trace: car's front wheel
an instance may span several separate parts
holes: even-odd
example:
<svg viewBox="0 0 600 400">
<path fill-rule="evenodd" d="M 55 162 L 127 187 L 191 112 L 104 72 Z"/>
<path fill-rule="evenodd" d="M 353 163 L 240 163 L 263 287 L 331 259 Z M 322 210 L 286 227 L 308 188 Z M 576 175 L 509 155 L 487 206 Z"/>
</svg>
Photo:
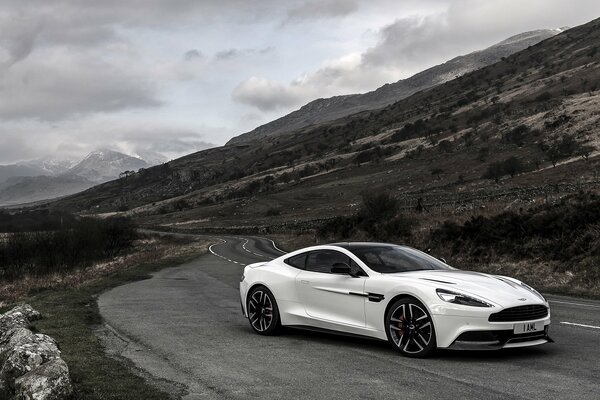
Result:
<svg viewBox="0 0 600 400">
<path fill-rule="evenodd" d="M 436 347 L 436 342 L 434 326 L 430 315 L 425 306 L 420 302 L 413 298 L 402 298 L 395 301 L 389 309 L 386 315 L 386 332 L 389 342 L 396 350 L 409 357 L 424 357 L 431 353 Z"/>
<path fill-rule="evenodd" d="M 253 288 L 249 294 L 247 304 L 248 316 L 252 329 L 257 333 L 263 335 L 272 335 L 276 333 L 280 325 L 278 306 L 272 293 L 265 286 L 258 286 Z"/>
</svg>

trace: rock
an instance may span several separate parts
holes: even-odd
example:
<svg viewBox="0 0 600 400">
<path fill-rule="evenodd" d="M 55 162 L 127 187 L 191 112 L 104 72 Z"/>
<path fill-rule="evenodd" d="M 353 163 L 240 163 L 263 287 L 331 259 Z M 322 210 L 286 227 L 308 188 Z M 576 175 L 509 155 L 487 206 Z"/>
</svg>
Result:
<svg viewBox="0 0 600 400">
<path fill-rule="evenodd" d="M 5 352 L 6 358 L 0 370 L 0 391 L 8 392 L 12 390 L 16 379 L 33 370 L 44 363 L 55 359 L 60 358 L 60 352 L 55 342 L 51 337 L 41 334 L 35 334 L 23 342 Z"/>
<path fill-rule="evenodd" d="M 41 318 L 41 314 L 27 304 L 20 304 L 4 314 L 0 314 L 0 399 L 12 398 L 26 400 L 65 399 L 71 397 L 73 392 L 66 363 L 60 357 L 60 351 L 55 340 L 45 334 L 35 334 L 28 329 L 30 322 Z"/>
<path fill-rule="evenodd" d="M 0 317 L 0 336 L 4 336 L 9 330 L 17 328 L 25 328 L 29 326 L 29 321 L 24 314 L 20 312 L 13 313 L 9 313 L 1 314 Z"/>
<path fill-rule="evenodd" d="M 41 318 L 41 314 L 30 306 L 29 304 L 20 304 L 4 314 L 0 314 L 0 336 L 2 336 L 8 331 L 15 328 L 23 328 L 28 327 L 31 322 Z"/>
<path fill-rule="evenodd" d="M 9 314 L 20 313 L 24 315 L 30 322 L 32 322 L 41 318 L 41 314 L 30 305 L 25 303 L 22 303 L 15 307 L 11 310 L 4 314 Z"/>
<path fill-rule="evenodd" d="M 58 358 L 49 361 L 20 377 L 15 382 L 15 400 L 63 400 L 69 398 L 73 392 L 69 376 L 69 372 L 67 364 L 62 359 Z"/>
<path fill-rule="evenodd" d="M 32 342 L 35 340 L 35 336 L 29 329 L 20 327 L 11 329 L 4 333 L 0 338 L 0 367 L 4 364 L 9 352 L 15 347 L 28 342 Z"/>
</svg>

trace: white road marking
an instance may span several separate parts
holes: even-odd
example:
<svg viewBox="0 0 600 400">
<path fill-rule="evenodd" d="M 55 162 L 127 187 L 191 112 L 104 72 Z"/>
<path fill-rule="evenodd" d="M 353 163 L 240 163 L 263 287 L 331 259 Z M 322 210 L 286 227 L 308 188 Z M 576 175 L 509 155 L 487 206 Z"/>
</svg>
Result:
<svg viewBox="0 0 600 400">
<path fill-rule="evenodd" d="M 245 242 L 242 244 L 242 248 L 247 252 L 260 257 L 269 259 L 273 259 L 273 257 L 271 257 L 261 254 L 254 252 L 246 248 L 246 246 L 249 242 L 249 239 L 239 237 L 238 239 L 242 240 Z"/>
<path fill-rule="evenodd" d="M 223 243 L 219 243 L 213 244 L 210 246 L 209 247 L 209 252 L 214 255 L 223 259 L 229 262 L 244 266 L 247 265 L 240 262 L 229 259 L 215 252 L 212 248 L 215 246 L 221 245 L 227 243 L 227 241 L 219 238 L 222 242 Z"/>
<path fill-rule="evenodd" d="M 570 305 L 574 305 L 588 307 L 596 308 L 600 308 L 600 305 L 587 304 L 583 303 L 579 303 L 563 301 L 553 300 L 549 300 L 550 303 L 565 304 Z"/>
<path fill-rule="evenodd" d="M 582 327 L 596 329 L 600 329 L 600 326 L 589 325 L 576 323 L 568 322 L 561 321 L 560 324 Z"/>
<path fill-rule="evenodd" d="M 286 254 L 288 253 L 278 248 L 273 240 L 266 238 L 262 238 L 271 242 L 274 249 L 284 254 Z"/>
</svg>

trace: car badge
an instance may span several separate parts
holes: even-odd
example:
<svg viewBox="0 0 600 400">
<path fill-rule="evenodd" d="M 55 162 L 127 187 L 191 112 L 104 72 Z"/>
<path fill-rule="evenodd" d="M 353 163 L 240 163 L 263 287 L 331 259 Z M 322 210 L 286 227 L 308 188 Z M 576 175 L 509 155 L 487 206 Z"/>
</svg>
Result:
<svg viewBox="0 0 600 400">
<path fill-rule="evenodd" d="M 522 301 L 526 301 L 526 298 L 519 298 L 516 300 Z"/>
</svg>

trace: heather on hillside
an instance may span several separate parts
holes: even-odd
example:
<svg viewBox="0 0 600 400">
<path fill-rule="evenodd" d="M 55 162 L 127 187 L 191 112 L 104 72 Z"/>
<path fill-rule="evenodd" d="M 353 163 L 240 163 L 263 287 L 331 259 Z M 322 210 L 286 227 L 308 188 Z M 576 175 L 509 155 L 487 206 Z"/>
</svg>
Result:
<svg viewBox="0 0 600 400">
<path fill-rule="evenodd" d="M 0 242 L 0 281 L 12 281 L 27 276 L 40 276 L 85 267 L 93 263 L 111 258 L 127 250 L 132 244 L 137 235 L 134 225 L 128 219 L 120 218 L 101 220 L 85 218 L 73 223 L 70 227 L 53 230 L 8 233 Z"/>
</svg>

